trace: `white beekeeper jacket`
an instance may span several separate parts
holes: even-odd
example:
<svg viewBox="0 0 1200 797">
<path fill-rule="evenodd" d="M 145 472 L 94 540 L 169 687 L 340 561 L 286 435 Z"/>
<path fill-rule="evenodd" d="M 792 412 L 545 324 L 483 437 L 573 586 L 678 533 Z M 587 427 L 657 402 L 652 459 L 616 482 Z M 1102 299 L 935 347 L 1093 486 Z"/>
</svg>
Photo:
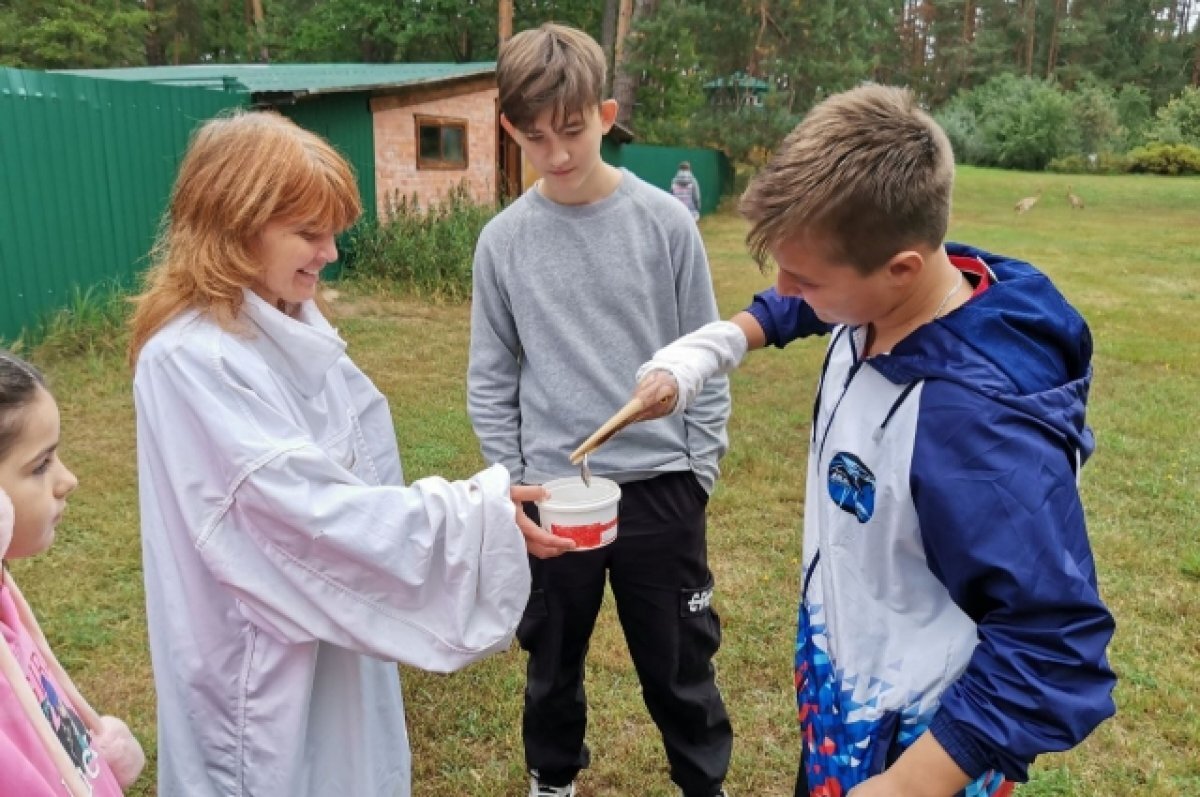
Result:
<svg viewBox="0 0 1200 797">
<path fill-rule="evenodd" d="M 450 671 L 508 647 L 530 591 L 527 556 L 509 495 L 506 469 L 496 465 L 463 482 L 427 477 L 405 488 L 391 416 L 385 398 L 345 354 L 345 344 L 310 302 L 292 319 L 247 290 L 241 319 L 245 334 L 230 333 L 199 312 L 186 311 L 154 335 L 139 355 L 135 379 L 141 519 L 150 644 L 157 692 L 159 794 L 171 796 L 408 797 L 411 766 L 396 661 L 433 671 Z"/>
</svg>

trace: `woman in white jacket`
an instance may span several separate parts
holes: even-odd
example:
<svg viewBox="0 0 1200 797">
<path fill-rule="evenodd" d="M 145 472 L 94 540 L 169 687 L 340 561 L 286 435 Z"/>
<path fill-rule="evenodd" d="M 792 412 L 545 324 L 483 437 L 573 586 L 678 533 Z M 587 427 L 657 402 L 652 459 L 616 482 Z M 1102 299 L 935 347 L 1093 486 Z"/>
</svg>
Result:
<svg viewBox="0 0 1200 797">
<path fill-rule="evenodd" d="M 279 796 L 406 797 L 410 792 L 410 761 L 396 661 L 435 671 L 451 671 L 508 646 L 529 594 L 526 549 L 541 557 L 561 552 L 565 543 L 539 530 L 520 510 L 521 501 L 542 497 L 541 487 L 511 487 L 504 467 L 495 466 L 459 483 L 431 477 L 405 487 L 388 402 L 345 354 L 345 345 L 314 303 L 320 269 L 336 258 L 334 236 L 354 223 L 361 209 L 351 168 L 326 142 L 274 113 L 242 112 L 206 123 L 196 134 L 182 163 L 151 270 L 131 321 L 143 548 L 149 630 L 158 701 L 159 794 L 195 797 Z"/>
</svg>

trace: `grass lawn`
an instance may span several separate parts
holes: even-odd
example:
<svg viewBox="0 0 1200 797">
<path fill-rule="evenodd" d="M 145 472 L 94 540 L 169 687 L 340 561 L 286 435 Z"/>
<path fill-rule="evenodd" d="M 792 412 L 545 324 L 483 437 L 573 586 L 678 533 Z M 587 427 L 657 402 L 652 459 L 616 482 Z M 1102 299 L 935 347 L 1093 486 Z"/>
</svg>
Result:
<svg viewBox="0 0 1200 797">
<path fill-rule="evenodd" d="M 1197 422 L 1200 418 L 1200 180 L 1141 177 L 1078 177 L 962 169 L 950 238 L 1030 260 L 1048 272 L 1089 320 L 1096 341 L 1095 376 L 1089 417 L 1099 444 L 1081 482 L 1103 591 L 1119 623 L 1110 658 L 1120 677 L 1117 714 L 1076 751 L 1040 759 L 1022 795 L 1045 797 L 1138 794 L 1172 797 L 1200 794 L 1200 568 Z M 724 633 L 718 671 L 737 736 L 729 785 L 734 795 L 790 795 L 798 753 L 791 684 L 793 625 L 798 589 L 803 478 L 811 398 L 824 344 L 800 341 L 787 350 L 757 353 L 733 378 L 732 450 L 710 509 L 710 548 Z M 33 353 L 49 373 L 64 415 L 63 457 L 82 480 L 51 553 L 13 566 L 54 647 L 96 706 L 127 718 L 154 760 L 154 702 L 144 625 L 132 415 L 127 368 L 103 341 L 89 353 L 66 356 Z M 437 473 L 461 478 L 483 466 L 465 411 L 464 379 L 468 330 L 466 305 L 431 305 L 344 285 L 335 312 L 353 357 L 389 396 L 409 479 Z M 524 656 L 515 650 L 449 677 L 403 670 L 418 797 L 523 795 L 526 786 L 519 732 Z M 610 605 L 598 625 L 588 669 L 593 765 L 581 778 L 580 795 L 675 795 Z M 768 284 L 743 251 L 743 222 L 727 211 L 702 221 L 723 315 L 741 308 L 752 292 Z M 1032 212 L 1015 216 L 1013 202 L 1040 189 L 1044 194 Z M 1066 198 L 1067 183 L 1088 203 L 1085 211 L 1071 211 Z M 132 793 L 154 794 L 153 764 Z"/>
</svg>

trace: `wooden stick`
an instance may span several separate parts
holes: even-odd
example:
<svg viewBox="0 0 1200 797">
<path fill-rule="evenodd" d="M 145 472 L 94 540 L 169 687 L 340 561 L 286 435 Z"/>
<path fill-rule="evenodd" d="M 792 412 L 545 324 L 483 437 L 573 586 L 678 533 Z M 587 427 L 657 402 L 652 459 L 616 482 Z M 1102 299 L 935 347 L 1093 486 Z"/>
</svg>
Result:
<svg viewBox="0 0 1200 797">
<path fill-rule="evenodd" d="M 586 440 L 569 457 L 571 464 L 578 464 L 584 455 L 592 452 L 619 431 L 629 424 L 634 417 L 645 409 L 645 405 L 642 399 L 635 397 L 609 419 Z"/>
</svg>

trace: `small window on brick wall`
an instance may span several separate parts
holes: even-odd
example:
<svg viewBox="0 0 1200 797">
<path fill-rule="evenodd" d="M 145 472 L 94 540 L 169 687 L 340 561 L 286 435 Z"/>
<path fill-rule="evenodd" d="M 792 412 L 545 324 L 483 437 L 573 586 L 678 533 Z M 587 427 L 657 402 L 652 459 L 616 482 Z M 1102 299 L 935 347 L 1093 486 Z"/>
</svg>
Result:
<svg viewBox="0 0 1200 797">
<path fill-rule="evenodd" d="M 416 116 L 417 138 L 417 168 L 422 169 L 465 169 L 468 165 L 468 129 L 467 120 L 451 118 L 426 116 Z"/>
</svg>

